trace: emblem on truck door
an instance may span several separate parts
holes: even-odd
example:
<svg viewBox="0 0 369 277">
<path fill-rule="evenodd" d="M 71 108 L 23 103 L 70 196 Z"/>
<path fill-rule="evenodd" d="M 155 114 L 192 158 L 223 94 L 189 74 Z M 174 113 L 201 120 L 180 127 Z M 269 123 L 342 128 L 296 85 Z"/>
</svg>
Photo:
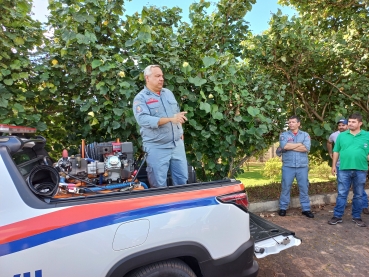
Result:
<svg viewBox="0 0 369 277">
<path fill-rule="evenodd" d="M 42 277 L 42 270 L 36 270 L 33 276 L 31 273 L 32 272 L 26 272 L 22 274 L 16 274 L 12 277 Z"/>
</svg>

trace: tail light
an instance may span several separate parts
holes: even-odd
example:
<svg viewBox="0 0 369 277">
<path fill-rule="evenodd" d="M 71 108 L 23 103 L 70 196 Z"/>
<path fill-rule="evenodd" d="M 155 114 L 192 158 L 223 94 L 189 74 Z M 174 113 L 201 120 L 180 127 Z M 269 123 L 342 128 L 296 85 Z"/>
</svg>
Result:
<svg viewBox="0 0 369 277">
<path fill-rule="evenodd" d="M 21 126 L 16 126 L 4 124 L 0 124 L 0 133 L 2 133 L 2 132 L 11 134 L 14 133 L 16 134 L 21 133 L 34 133 L 36 132 L 36 128 L 27 127 Z"/>
<path fill-rule="evenodd" d="M 236 193 L 220 196 L 217 197 L 218 200 L 223 203 L 229 204 L 233 204 L 245 211 L 246 211 L 247 213 L 249 204 L 247 194 L 244 192 Z"/>
</svg>

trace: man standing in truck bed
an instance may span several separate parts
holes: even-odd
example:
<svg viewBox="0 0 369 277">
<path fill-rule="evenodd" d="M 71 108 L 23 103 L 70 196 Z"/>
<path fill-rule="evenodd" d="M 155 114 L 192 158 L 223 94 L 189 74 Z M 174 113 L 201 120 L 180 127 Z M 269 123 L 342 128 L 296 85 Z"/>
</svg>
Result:
<svg viewBox="0 0 369 277">
<path fill-rule="evenodd" d="M 188 177 L 188 170 L 183 139 L 183 132 L 182 125 L 187 119 L 184 112 L 180 112 L 179 106 L 173 94 L 170 90 L 163 88 L 164 80 L 163 72 L 158 65 L 149 65 L 144 71 L 146 86 L 135 96 L 133 104 L 133 111 L 136 119 L 140 127 L 140 132 L 142 137 L 144 150 L 147 154 L 147 173 L 150 186 L 155 188 L 168 186 L 166 182 L 168 169 L 170 169 L 172 177 L 173 185 L 179 185 L 186 184 Z"/>
</svg>

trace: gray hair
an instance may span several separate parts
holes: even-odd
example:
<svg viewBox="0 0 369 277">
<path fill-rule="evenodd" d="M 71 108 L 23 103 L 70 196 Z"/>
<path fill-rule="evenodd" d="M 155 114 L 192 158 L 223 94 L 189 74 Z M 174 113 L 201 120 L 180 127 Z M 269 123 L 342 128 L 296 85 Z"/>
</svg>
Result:
<svg viewBox="0 0 369 277">
<path fill-rule="evenodd" d="M 158 67 L 159 68 L 161 67 L 158 65 L 151 65 L 147 66 L 144 70 L 144 76 L 148 76 L 152 74 L 152 73 L 151 69 L 154 68 Z"/>
</svg>

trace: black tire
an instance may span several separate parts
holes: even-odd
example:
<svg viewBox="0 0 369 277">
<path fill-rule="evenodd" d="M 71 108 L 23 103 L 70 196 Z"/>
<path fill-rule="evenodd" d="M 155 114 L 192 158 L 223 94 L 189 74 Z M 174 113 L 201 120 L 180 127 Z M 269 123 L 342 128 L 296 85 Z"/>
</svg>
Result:
<svg viewBox="0 0 369 277">
<path fill-rule="evenodd" d="M 171 259 L 169 260 L 163 261 L 147 265 L 137 269 L 126 276 L 128 277 L 196 277 L 196 275 L 188 265 L 182 261 L 178 259 Z"/>
</svg>

